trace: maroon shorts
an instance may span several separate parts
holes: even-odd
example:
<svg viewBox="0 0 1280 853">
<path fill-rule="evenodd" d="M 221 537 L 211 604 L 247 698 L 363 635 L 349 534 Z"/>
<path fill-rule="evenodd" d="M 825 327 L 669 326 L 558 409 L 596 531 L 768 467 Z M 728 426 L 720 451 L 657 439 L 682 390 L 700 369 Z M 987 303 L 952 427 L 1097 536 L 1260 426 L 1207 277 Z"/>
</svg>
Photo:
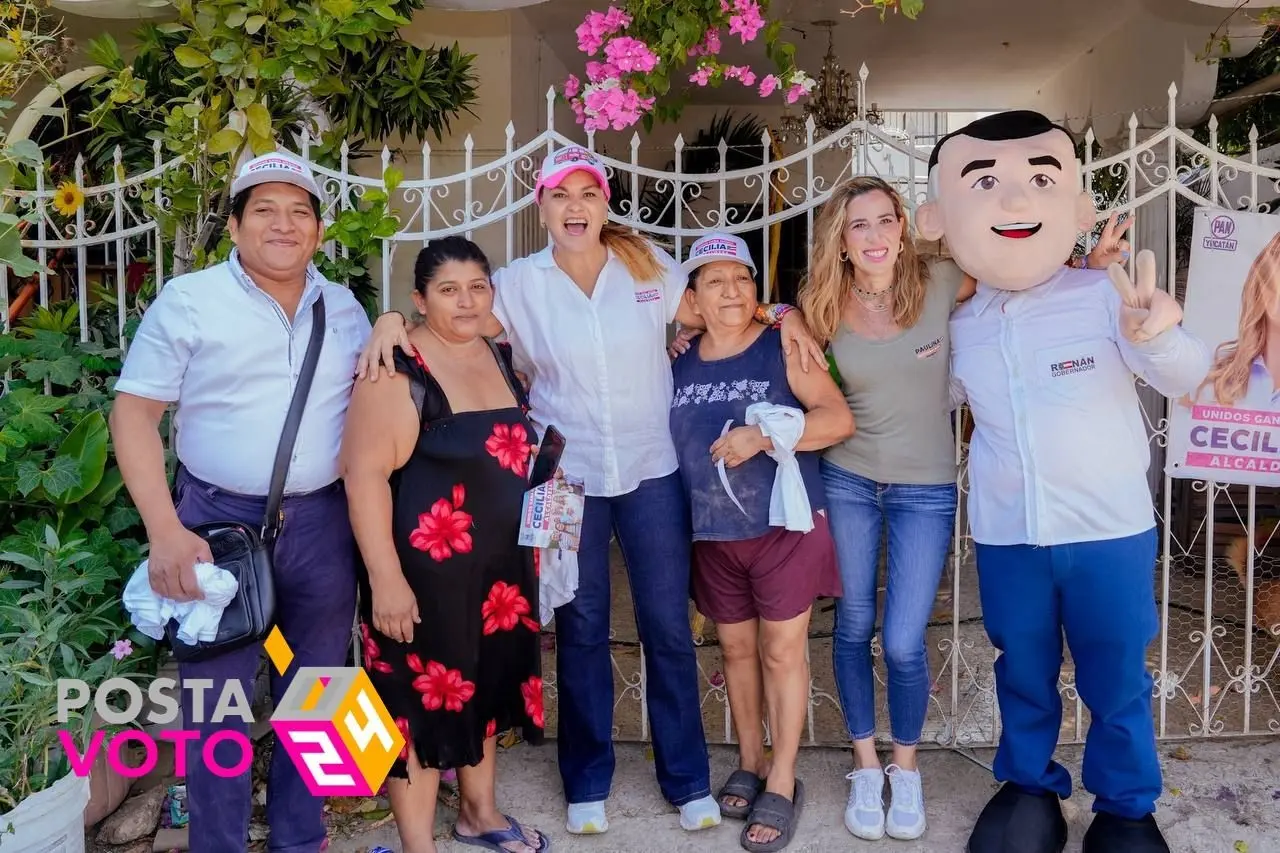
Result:
<svg viewBox="0 0 1280 853">
<path fill-rule="evenodd" d="M 696 541 L 693 546 L 692 586 L 694 599 L 699 611 L 717 624 L 732 624 L 758 618 L 770 621 L 786 621 L 803 613 L 819 597 L 840 597 L 842 591 L 835 550 L 826 515 L 814 513 L 814 530 L 804 534 L 777 528 L 758 538 L 733 541 Z"/>
</svg>

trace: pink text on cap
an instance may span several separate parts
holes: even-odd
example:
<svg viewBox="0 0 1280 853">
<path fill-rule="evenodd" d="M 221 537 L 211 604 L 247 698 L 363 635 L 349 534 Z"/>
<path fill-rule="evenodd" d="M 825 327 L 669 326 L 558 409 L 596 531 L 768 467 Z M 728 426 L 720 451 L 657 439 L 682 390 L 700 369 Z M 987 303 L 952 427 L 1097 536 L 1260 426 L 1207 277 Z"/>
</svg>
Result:
<svg viewBox="0 0 1280 853">
<path fill-rule="evenodd" d="M 702 256 L 708 254 L 727 254 L 737 257 L 739 254 L 737 244 L 731 241 L 717 240 L 710 240 L 698 246 L 695 251 L 695 256 Z"/>
<path fill-rule="evenodd" d="M 283 168 L 302 175 L 303 171 L 300 165 L 293 161 L 283 158 L 269 158 L 257 162 L 250 165 L 247 171 L 251 173 L 270 168 Z"/>
<path fill-rule="evenodd" d="M 594 165 L 598 162 L 596 157 L 592 153 L 585 149 L 573 147 L 562 149 L 553 156 L 552 165 L 558 166 L 571 162 L 586 162 Z"/>
</svg>

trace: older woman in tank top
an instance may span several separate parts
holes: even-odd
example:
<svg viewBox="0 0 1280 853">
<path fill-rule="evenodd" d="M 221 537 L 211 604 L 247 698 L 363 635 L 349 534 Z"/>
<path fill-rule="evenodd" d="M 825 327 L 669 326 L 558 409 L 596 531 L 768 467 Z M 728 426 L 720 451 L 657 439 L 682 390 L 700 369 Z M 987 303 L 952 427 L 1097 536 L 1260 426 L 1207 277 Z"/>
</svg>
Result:
<svg viewBox="0 0 1280 853">
<path fill-rule="evenodd" d="M 852 435 L 855 420 L 830 375 L 824 371 L 803 372 L 797 356 L 783 354 L 780 330 L 756 324 L 755 265 L 744 242 L 734 235 L 712 234 L 695 241 L 683 269 L 689 274 L 684 300 L 706 324 L 706 330 L 672 366 L 675 390 L 669 421 L 692 518 L 694 597 L 700 611 L 716 623 L 724 663 L 726 686 L 740 752 L 740 768 L 732 773 L 717 795 L 723 815 L 746 819 L 739 841 L 746 850 L 779 850 L 791 842 L 803 800 L 803 787 L 796 775 L 796 759 L 807 710 L 809 680 L 806 650 L 810 612 L 816 596 L 839 596 L 840 587 L 816 453 Z M 765 755 L 762 722 L 766 711 L 772 743 L 771 761 Z"/>
<path fill-rule="evenodd" d="M 827 342 L 846 400 L 859 426 L 853 436 L 826 451 L 821 466 L 844 594 L 837 607 L 833 647 L 835 678 L 853 746 L 854 767 L 845 818 L 847 830 L 859 838 L 919 839 L 927 826 L 916 750 L 926 716 L 931 684 L 924 636 L 953 536 L 957 499 L 955 447 L 949 390 L 949 316 L 957 303 L 972 296 L 976 284 L 948 260 L 925 261 L 915 250 L 902 197 L 887 183 L 875 177 L 856 177 L 835 189 L 816 220 L 812 258 L 798 302 L 816 338 Z M 892 762 L 882 771 L 874 740 L 876 722 L 871 643 L 875 628 L 882 531 L 887 531 L 887 579 L 881 643 L 887 666 Z M 1124 246 L 1111 222 L 1088 265 L 1104 267 L 1119 256 Z M 886 775 L 892 799 L 887 815 L 882 802 Z"/>
</svg>

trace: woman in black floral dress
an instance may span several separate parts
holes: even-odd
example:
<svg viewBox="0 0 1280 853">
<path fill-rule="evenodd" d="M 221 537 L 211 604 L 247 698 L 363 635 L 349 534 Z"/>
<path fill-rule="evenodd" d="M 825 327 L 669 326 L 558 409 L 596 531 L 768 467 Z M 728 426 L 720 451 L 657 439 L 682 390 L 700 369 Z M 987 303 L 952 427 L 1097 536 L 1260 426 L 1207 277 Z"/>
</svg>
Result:
<svg viewBox="0 0 1280 853">
<path fill-rule="evenodd" d="M 349 409 L 341 461 L 354 531 L 362 556 L 361 617 L 365 665 L 374 686 L 405 737 L 406 745 L 390 773 L 388 791 L 405 853 L 434 853 L 434 810 L 440 770 L 458 769 L 461 806 L 455 832 L 457 840 L 494 850 L 528 853 L 550 849 L 546 836 L 498 812 L 494 793 L 496 733 L 518 727 L 526 743 L 542 742 L 544 723 L 537 574 L 531 549 L 517 545 L 522 502 L 535 445 L 523 390 L 514 377 L 508 351 L 479 334 L 493 304 L 489 265 L 480 249 L 467 239 L 452 237 L 431 242 L 416 259 L 414 301 L 427 322 L 415 330 L 416 357 L 397 352 L 396 375 L 388 381 L 358 381 Z"/>
</svg>

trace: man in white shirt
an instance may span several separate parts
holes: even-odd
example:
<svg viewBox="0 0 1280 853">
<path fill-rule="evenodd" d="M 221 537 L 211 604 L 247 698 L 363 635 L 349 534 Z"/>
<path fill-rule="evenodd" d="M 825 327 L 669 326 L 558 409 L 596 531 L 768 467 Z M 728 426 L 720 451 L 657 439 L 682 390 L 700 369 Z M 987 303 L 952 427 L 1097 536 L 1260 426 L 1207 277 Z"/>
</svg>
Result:
<svg viewBox="0 0 1280 853">
<path fill-rule="evenodd" d="M 112 441 L 125 482 L 148 531 L 150 585 L 159 596 L 183 601 L 201 597 L 193 566 L 211 559 L 207 543 L 188 529 L 203 522 L 237 520 L 256 530 L 261 527 L 277 446 L 311 336 L 313 304 L 323 294 L 326 332 L 289 463 L 275 554 L 276 622 L 295 655 L 285 678 L 272 677 L 272 695 L 278 703 L 298 666 L 343 666 L 346 658 L 356 601 L 356 550 L 336 464 L 357 358 L 371 330 L 367 316 L 347 288 L 324 280 L 311 263 L 324 231 L 320 214 L 324 195 L 307 165 L 280 151 L 247 162 L 233 183 L 229 229 L 236 246 L 229 261 L 169 281 L 145 313 L 124 363 L 111 416 Z M 202 740 L 188 744 L 186 765 L 192 853 L 244 853 L 247 843 L 251 804 L 250 772 L 222 779 L 199 757 L 202 744 L 216 730 L 248 726 L 228 721 L 185 726 L 202 729 Z M 272 853 L 316 853 L 326 843 L 321 798 L 312 796 L 283 748 L 275 751 L 270 769 L 267 808 Z M 206 720 L 227 680 L 238 679 L 249 697 L 262 650 L 257 644 L 180 667 L 181 679 L 211 679 L 215 685 L 203 695 Z M 172 498 L 167 483 L 159 421 L 170 403 L 176 403 L 178 474 Z M 240 756 L 225 740 L 213 749 L 220 767 L 234 767 Z M 192 720 L 192 691 L 182 691 L 183 719 Z"/>
<path fill-rule="evenodd" d="M 1156 287 L 1154 255 L 1146 250 L 1136 257 L 1137 288 L 1118 264 L 1105 273 L 1062 266 L 1081 231 L 1090 229 L 1096 219 L 1069 133 L 1036 112 L 1014 111 L 985 117 L 941 139 L 930 161 L 930 200 L 918 211 L 917 224 L 924 239 L 946 238 L 958 265 L 979 282 L 976 295 L 951 316 L 953 400 L 969 402 L 975 422 L 969 457 L 969 510 L 975 542 L 985 628 L 1000 654 L 994 666 L 1003 727 L 993 773 L 1004 785 L 986 806 L 969 839 L 968 853 L 1061 853 L 1068 835 L 1058 800 L 1071 794 L 1071 775 L 1053 760 L 1063 711 L 1058 686 L 1065 636 L 1074 661 L 1076 688 L 1092 716 L 1084 755 L 1083 786 L 1095 795 L 1094 818 L 1084 841 L 1084 853 L 1168 853 L 1153 813 L 1163 785 L 1155 740 L 1146 652 L 1159 627 L 1153 587 L 1158 538 L 1146 473 L 1150 461 L 1146 429 L 1134 383 L 1135 374 L 1166 396 L 1179 397 L 1195 388 L 1208 370 L 1209 350 L 1180 327 L 1182 312 L 1174 298 Z"/>
</svg>

